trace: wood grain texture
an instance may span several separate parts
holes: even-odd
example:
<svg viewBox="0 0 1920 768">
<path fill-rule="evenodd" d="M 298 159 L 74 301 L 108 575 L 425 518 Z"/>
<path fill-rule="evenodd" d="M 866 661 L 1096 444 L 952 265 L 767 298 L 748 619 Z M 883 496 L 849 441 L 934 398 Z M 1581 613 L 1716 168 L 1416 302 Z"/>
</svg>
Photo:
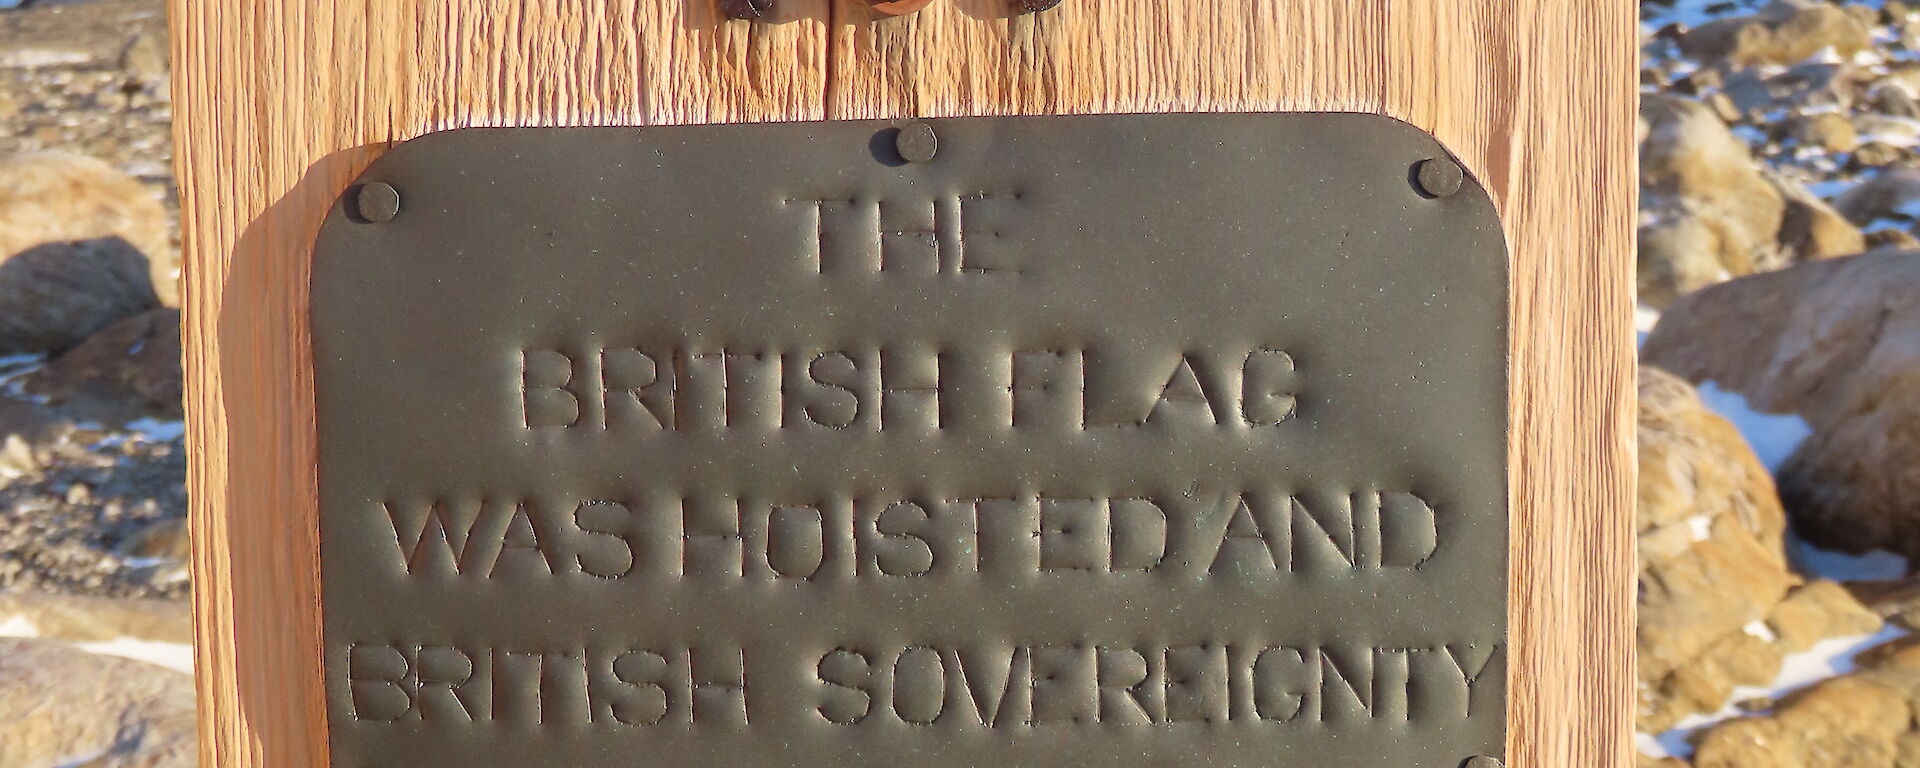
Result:
<svg viewBox="0 0 1920 768">
<path fill-rule="evenodd" d="M 840 118 L 1160 111 L 1357 110 L 1394 116 L 1434 133 L 1467 164 L 1499 204 L 1512 253 L 1512 553 L 1509 765 L 1518 768 L 1616 768 L 1631 763 L 1633 421 L 1631 285 L 1636 28 L 1633 3 L 1601 0 L 1073 0 L 1039 16 L 1008 17 L 1000 0 L 942 0 L 913 16 L 875 21 L 864 0 L 784 0 L 775 24 L 724 21 L 709 0 L 172 0 L 178 154 L 185 236 L 192 514 L 204 764 L 224 768 L 325 766 L 308 295 L 312 242 L 329 201 L 387 146 L 436 130 L 476 125 L 628 125 Z"/>
</svg>

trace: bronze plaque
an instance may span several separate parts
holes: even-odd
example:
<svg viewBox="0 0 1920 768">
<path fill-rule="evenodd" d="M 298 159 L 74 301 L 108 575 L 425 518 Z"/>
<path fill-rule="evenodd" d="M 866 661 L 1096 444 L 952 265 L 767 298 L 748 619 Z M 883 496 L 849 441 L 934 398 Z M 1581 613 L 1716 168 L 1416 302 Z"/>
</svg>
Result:
<svg viewBox="0 0 1920 768">
<path fill-rule="evenodd" d="M 327 703 L 334 764 L 356 768 L 603 767 L 1254 766 L 1444 768 L 1503 752 L 1507 619 L 1507 260 L 1490 198 L 1429 136 L 1385 118 L 1347 113 L 1046 117 L 631 128 L 461 130 L 407 142 L 377 161 L 325 222 L 314 259 L 313 313 Z"/>
</svg>

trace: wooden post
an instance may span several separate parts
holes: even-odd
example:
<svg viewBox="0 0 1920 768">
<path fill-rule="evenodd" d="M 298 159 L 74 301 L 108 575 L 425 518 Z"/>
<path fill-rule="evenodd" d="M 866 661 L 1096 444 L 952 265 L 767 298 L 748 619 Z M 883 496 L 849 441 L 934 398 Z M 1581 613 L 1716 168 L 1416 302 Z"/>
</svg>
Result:
<svg viewBox="0 0 1920 768">
<path fill-rule="evenodd" d="M 1511 533 L 1509 765 L 1519 768 L 1626 766 L 1631 760 L 1634 410 L 1631 279 L 1637 36 L 1634 3 L 1585 0 L 1069 0 L 1044 14 L 1007 17 L 1001 0 L 941 0 L 910 16 L 873 22 L 866 0 L 782 0 L 774 23 L 728 21 L 709 0 L 174 0 L 172 7 L 179 168 L 187 258 L 185 293 L 199 683 L 204 764 L 228 768 L 329 765 L 321 661 L 313 379 L 307 314 L 312 245 L 328 206 L 360 171 L 393 144 L 439 130 L 471 126 L 639 125 L 925 116 L 1207 111 L 1350 111 L 1391 115 L 1435 134 L 1480 178 L 1498 205 L 1511 250 Z"/>
</svg>

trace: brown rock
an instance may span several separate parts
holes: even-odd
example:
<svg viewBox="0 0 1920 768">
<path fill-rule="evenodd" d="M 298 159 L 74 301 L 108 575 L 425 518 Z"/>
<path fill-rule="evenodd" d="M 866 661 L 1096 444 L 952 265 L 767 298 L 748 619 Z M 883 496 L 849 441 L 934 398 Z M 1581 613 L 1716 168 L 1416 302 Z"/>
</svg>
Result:
<svg viewBox="0 0 1920 768">
<path fill-rule="evenodd" d="M 1885 171 L 1870 179 L 1852 187 L 1835 200 L 1834 207 L 1849 220 L 1860 225 L 1865 225 L 1877 219 L 1894 217 L 1913 218 L 1911 207 L 1920 197 L 1920 168 L 1898 168 Z"/>
<path fill-rule="evenodd" d="M 186 520 L 181 518 L 166 518 L 141 527 L 132 533 L 116 550 L 125 557 L 183 562 L 190 556 L 190 542 Z"/>
<path fill-rule="evenodd" d="M 1642 359 L 1697 382 L 1712 380 L 1766 412 L 1800 414 L 1814 432 L 1779 472 L 1778 483 L 1797 530 L 1817 545 L 1858 553 L 1880 547 L 1920 558 L 1920 252 L 1878 251 L 1868 254 L 1806 264 L 1713 286 L 1681 299 L 1666 311 L 1642 349 Z"/>
<path fill-rule="evenodd" d="M 1920 104 L 1905 89 L 1898 87 L 1882 87 L 1873 91 L 1872 104 L 1874 110 L 1883 114 L 1910 119 L 1920 118 Z"/>
<path fill-rule="evenodd" d="M 1906 150 L 1883 142 L 1871 141 L 1860 146 L 1848 159 L 1848 167 L 1856 171 L 1872 168 L 1879 168 L 1895 164 L 1906 158 L 1908 154 Z"/>
<path fill-rule="evenodd" d="M 0 354 L 63 352 L 119 321 L 145 312 L 158 305 L 145 257 L 121 238 L 112 237 L 95 240 L 34 246 L 0 262 Z"/>
<path fill-rule="evenodd" d="M 1695 762 L 1699 768 L 1913 768 L 1920 757 L 1920 732 L 1914 731 L 1913 714 L 1920 705 L 1920 645 L 1904 639 L 1860 654 L 1857 659 L 1865 668 L 1786 697 L 1768 715 L 1729 721 L 1710 728 L 1700 736 Z"/>
<path fill-rule="evenodd" d="M 122 51 L 120 65 L 131 76 L 141 81 L 156 82 L 165 82 L 169 67 L 165 41 L 160 35 L 137 33 Z"/>
<path fill-rule="evenodd" d="M 1767 64 L 1791 64 L 1802 61 L 1829 47 L 1845 58 L 1872 46 L 1872 38 L 1867 28 L 1841 8 L 1823 2 L 1774 2 L 1755 15 L 1708 22 L 1691 31 L 1682 42 L 1682 51 L 1690 57 L 1701 59 L 1719 59 L 1736 66 Z"/>
<path fill-rule="evenodd" d="M 177 257 L 171 252 L 165 211 L 152 189 L 100 161 L 76 154 L 46 152 L 15 155 L 0 161 L 0 263 L 24 251 L 43 245 L 117 237 L 143 256 L 151 275 L 149 289 L 170 306 L 177 305 Z"/>
<path fill-rule="evenodd" d="M 1641 150 L 1642 199 L 1646 222 L 1641 229 L 1638 276 L 1642 300 L 1657 307 L 1707 284 L 1784 264 L 1788 256 L 1775 243 L 1787 208 L 1781 192 L 1763 174 L 1744 143 L 1732 135 L 1704 104 L 1648 95 L 1642 102 L 1642 116 L 1649 128 Z"/>
<path fill-rule="evenodd" d="M 1883 229 L 1864 234 L 1865 244 L 1869 250 L 1890 249 L 1896 250 L 1905 249 L 1920 249 L 1920 239 L 1908 231 L 1895 229 Z"/>
<path fill-rule="evenodd" d="M 106 768 L 192 768 L 197 765 L 194 689 L 191 676 L 142 662 L 96 655 L 55 640 L 0 638 L 0 766 L 55 766 L 78 757 L 104 753 L 85 765 Z"/>
<path fill-rule="evenodd" d="M 1695 768 L 1867 768 L 1871 766 L 1894 768 L 1898 740 L 1907 730 L 1913 715 L 1906 696 L 1898 687 L 1871 676 L 1850 676 L 1829 680 L 1788 698 L 1768 717 L 1733 720 L 1712 728 L 1701 736 L 1694 762 Z"/>
<path fill-rule="evenodd" d="M 1781 653 L 1748 629 L 1768 618 L 1794 583 L 1783 552 L 1784 516 L 1766 471 L 1732 424 L 1707 409 L 1690 386 L 1666 372 L 1643 366 L 1640 374 L 1639 459 L 1636 524 L 1640 566 L 1638 644 L 1642 728 L 1663 731 L 1686 715 L 1719 709 L 1735 685 L 1768 682 L 1777 671 Z"/>
<path fill-rule="evenodd" d="M 1866 241 L 1861 231 L 1829 205 L 1797 183 L 1773 174 L 1768 175 L 1785 200 L 1786 206 L 1778 236 L 1779 245 L 1791 253 L 1795 261 L 1817 260 L 1861 253 L 1866 250 Z"/>
<path fill-rule="evenodd" d="M 1871 634 L 1883 626 L 1880 617 L 1861 603 L 1842 587 L 1834 582 L 1821 580 L 1808 584 L 1795 590 L 1774 609 L 1766 622 L 1789 652 L 1802 652 L 1812 648 L 1815 643 L 1828 638 Z"/>
<path fill-rule="evenodd" d="M 123 422 L 142 417 L 178 419 L 183 417 L 183 396 L 180 316 L 178 310 L 161 308 L 130 317 L 98 332 L 23 380 L 25 390 L 84 418 L 106 422 Z"/>
<path fill-rule="evenodd" d="M 1859 144 L 1857 131 L 1851 121 L 1843 114 L 1836 112 L 1822 112 L 1797 118 L 1793 123 L 1792 134 L 1802 145 L 1818 147 L 1834 153 L 1852 152 Z"/>
</svg>

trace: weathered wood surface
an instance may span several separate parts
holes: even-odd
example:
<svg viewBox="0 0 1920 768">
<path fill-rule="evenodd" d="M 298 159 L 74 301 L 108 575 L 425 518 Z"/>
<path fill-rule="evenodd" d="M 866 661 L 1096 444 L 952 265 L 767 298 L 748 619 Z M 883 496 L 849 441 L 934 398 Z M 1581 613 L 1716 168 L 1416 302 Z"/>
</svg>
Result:
<svg viewBox="0 0 1920 768">
<path fill-rule="evenodd" d="M 612 125 L 882 117 L 1096 112 L 1338 110 L 1389 114 L 1435 133 L 1478 175 L 1499 203 L 1513 254 L 1510 765 L 1519 768 L 1627 766 L 1631 747 L 1633 417 L 1631 287 L 1636 29 L 1633 3 L 1600 0 L 1070 0 L 1043 15 L 1008 18 L 1000 0 L 941 0 L 917 15 L 872 23 L 864 0 L 785 0 L 773 24 L 725 21 L 709 0 L 173 0 L 178 156 L 185 234 L 192 514 L 205 765 L 228 768 L 326 765 L 317 565 L 315 451 L 307 305 L 311 244 L 330 199 L 387 146 L 434 130 L 477 125 Z"/>
</svg>

